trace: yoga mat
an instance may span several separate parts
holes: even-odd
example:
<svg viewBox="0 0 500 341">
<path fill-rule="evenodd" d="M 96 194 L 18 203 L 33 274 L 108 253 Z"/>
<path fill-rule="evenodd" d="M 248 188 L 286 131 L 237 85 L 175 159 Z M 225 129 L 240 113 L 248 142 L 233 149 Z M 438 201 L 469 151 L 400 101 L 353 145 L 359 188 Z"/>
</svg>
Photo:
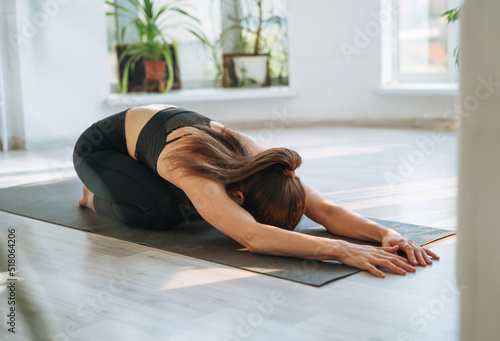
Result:
<svg viewBox="0 0 500 341">
<path fill-rule="evenodd" d="M 360 271 L 333 261 L 317 261 L 253 254 L 244 249 L 241 245 L 201 220 L 193 223 L 183 224 L 170 230 L 161 231 L 134 227 L 97 214 L 88 209 L 78 207 L 78 200 L 81 196 L 82 182 L 76 178 L 68 180 L 40 183 L 0 189 L 0 210 L 60 225 L 65 226 L 148 246 L 192 257 L 248 270 L 314 286 L 320 286 L 337 279 L 342 278 Z M 371 219 L 392 229 L 422 245 L 455 234 L 451 231 L 376 219 Z M 304 218 L 296 229 L 297 232 L 311 235 L 349 240 L 353 240 L 333 235 L 309 219 Z M 355 241 L 366 244 L 370 243 Z"/>
</svg>

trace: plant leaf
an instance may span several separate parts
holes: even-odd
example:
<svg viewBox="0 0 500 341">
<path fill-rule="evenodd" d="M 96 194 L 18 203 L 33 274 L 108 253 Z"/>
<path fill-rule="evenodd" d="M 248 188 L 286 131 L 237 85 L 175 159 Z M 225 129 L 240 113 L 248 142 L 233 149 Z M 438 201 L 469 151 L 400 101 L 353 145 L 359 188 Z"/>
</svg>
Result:
<svg viewBox="0 0 500 341">
<path fill-rule="evenodd" d="M 192 19 L 198 23 L 201 24 L 201 21 L 197 18 L 183 10 L 177 7 L 171 7 L 170 10 L 175 11 L 184 15 Z"/>
<path fill-rule="evenodd" d="M 130 9 L 123 6 L 117 4 L 113 2 L 107 1 L 105 1 L 105 3 L 113 7 L 117 10 L 121 10 L 122 11 L 130 14 L 134 16 L 137 14 L 131 10 Z"/>
<path fill-rule="evenodd" d="M 171 51 L 169 46 L 167 44 L 167 48 L 163 50 L 163 55 L 165 58 L 168 71 L 168 77 L 166 86 L 164 90 L 164 92 L 169 92 L 171 89 L 173 84 L 174 76 L 173 60 Z"/>
</svg>

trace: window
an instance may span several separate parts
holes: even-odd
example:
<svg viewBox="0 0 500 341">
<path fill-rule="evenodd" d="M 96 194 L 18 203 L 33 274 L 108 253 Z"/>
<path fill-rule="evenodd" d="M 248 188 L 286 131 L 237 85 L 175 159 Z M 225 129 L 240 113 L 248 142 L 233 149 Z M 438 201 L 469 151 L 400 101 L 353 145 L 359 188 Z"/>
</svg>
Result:
<svg viewBox="0 0 500 341">
<path fill-rule="evenodd" d="M 460 0 L 381 0 L 381 17 L 385 17 L 387 21 L 382 33 L 382 81 L 384 86 L 390 85 L 414 83 L 455 83 L 457 79 L 457 69 L 454 52 L 458 44 L 458 23 L 448 24 L 447 18 L 442 16 L 445 11 L 460 5 Z"/>
<path fill-rule="evenodd" d="M 168 32 L 176 41 L 178 45 L 178 53 L 180 57 L 179 67 L 183 88 L 191 88 L 208 87 L 213 86 L 217 73 L 217 67 L 214 60 L 215 58 L 207 48 L 193 36 L 181 31 Z M 190 13 L 200 20 L 200 26 L 210 42 L 214 42 L 219 36 L 221 32 L 220 17 L 221 0 L 197 0 L 195 1 L 186 1 L 183 8 L 187 8 Z M 134 41 L 135 37 L 132 28 L 128 28 L 124 37 L 121 37 L 122 28 L 127 25 L 123 18 L 112 16 L 108 16 L 107 26 L 108 34 L 108 61 L 110 73 L 110 81 L 112 88 L 112 92 L 117 92 L 118 75 L 117 72 L 118 66 L 117 53 L 115 49 L 118 42 L 129 43 Z M 130 5 L 127 0 L 112 0 L 117 4 L 130 9 Z M 115 10 L 110 6 L 106 4 L 106 12 L 111 12 Z"/>
<path fill-rule="evenodd" d="M 269 52 L 271 57 L 269 61 L 270 76 L 276 79 L 277 83 L 284 85 L 288 83 L 288 27 L 287 23 L 288 11 L 288 0 L 266 0 L 261 1 L 262 7 L 262 20 L 263 22 L 259 46 L 265 52 Z M 233 44 L 227 44 L 223 52 L 237 52 L 254 53 L 255 35 L 258 27 L 259 19 L 259 9 L 257 5 L 258 0 L 221 0 L 224 10 L 230 9 L 234 14 L 227 15 L 222 17 L 222 23 L 223 27 L 229 27 L 234 24 L 234 16 L 242 17 L 243 25 L 246 29 L 242 31 L 240 42 Z"/>
<path fill-rule="evenodd" d="M 178 45 L 179 65 L 182 88 L 208 88 L 221 85 L 215 80 L 220 79 L 222 63 L 222 52 L 232 52 L 243 47 L 228 39 L 224 39 L 223 45 L 220 40 L 222 31 L 227 29 L 235 24 L 235 18 L 245 18 L 245 25 L 252 30 L 258 21 L 257 0 L 187 0 L 183 3 L 188 8 L 189 13 L 200 19 L 200 26 L 210 42 L 215 45 L 219 42 L 221 46 L 215 49 L 209 49 L 193 36 L 182 32 L 168 32 L 176 40 Z M 288 80 L 288 52 L 286 18 L 287 14 L 287 0 L 266 0 L 263 7 L 264 21 L 267 25 L 261 36 L 261 45 L 271 53 L 270 66 L 271 77 L 275 79 L 273 83 L 286 84 Z M 115 48 L 119 40 L 125 43 L 133 42 L 135 37 L 128 31 L 123 40 L 120 38 L 122 27 L 126 25 L 122 18 L 114 16 L 108 16 L 108 54 L 110 70 L 110 80 L 112 87 L 112 92 L 117 92 L 117 58 Z M 253 36 L 247 32 L 242 32 L 241 38 L 245 44 L 252 43 Z M 110 0 L 124 7 L 129 7 L 128 0 Z M 106 11 L 111 13 L 114 9 L 107 4 Z M 274 18 L 281 18 L 279 22 Z"/>
</svg>

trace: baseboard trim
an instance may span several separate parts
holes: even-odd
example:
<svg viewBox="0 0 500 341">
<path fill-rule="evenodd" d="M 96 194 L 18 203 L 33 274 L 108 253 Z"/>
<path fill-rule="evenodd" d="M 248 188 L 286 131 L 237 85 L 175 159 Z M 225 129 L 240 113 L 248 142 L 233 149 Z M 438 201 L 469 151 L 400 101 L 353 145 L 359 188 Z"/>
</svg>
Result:
<svg viewBox="0 0 500 341">
<path fill-rule="evenodd" d="M 286 128 L 308 128 L 331 127 L 347 127 L 395 129 L 433 130 L 437 130 L 454 132 L 457 128 L 457 123 L 455 119 L 425 118 L 414 118 L 410 119 L 382 119 L 378 120 L 368 119 L 344 120 L 333 120 L 329 119 L 321 120 L 304 120 L 296 119 L 279 123 L 274 122 L 277 119 L 266 120 L 244 121 L 220 121 L 225 125 L 236 128 L 240 130 L 247 130 L 262 129 L 279 126 Z"/>
</svg>

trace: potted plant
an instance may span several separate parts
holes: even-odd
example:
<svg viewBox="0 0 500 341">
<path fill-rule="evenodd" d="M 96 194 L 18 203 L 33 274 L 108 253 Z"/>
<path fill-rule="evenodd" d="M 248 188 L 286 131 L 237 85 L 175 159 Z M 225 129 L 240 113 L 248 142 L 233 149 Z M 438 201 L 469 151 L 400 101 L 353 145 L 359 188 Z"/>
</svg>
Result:
<svg viewBox="0 0 500 341">
<path fill-rule="evenodd" d="M 251 0 L 247 2 L 246 15 L 230 19 L 235 23 L 222 33 L 223 36 L 236 30 L 239 36 L 239 44 L 235 45 L 235 53 L 227 53 L 223 55 L 223 83 L 224 87 L 235 86 L 260 85 L 262 86 L 270 85 L 270 78 L 269 67 L 271 54 L 270 53 L 270 47 L 266 45 L 263 33 L 275 23 L 281 27 L 284 22 L 284 18 L 278 15 L 273 15 L 266 18 L 263 8 L 264 0 Z"/>
<path fill-rule="evenodd" d="M 131 8 L 125 7 L 110 1 L 105 2 L 115 10 L 107 14 L 121 16 L 129 20 L 136 30 L 138 36 L 138 40 L 119 49 L 119 88 L 121 93 L 126 93 L 128 90 L 129 72 L 141 64 L 144 68 L 144 79 L 147 91 L 167 92 L 171 90 L 175 78 L 179 78 L 177 58 L 177 44 L 175 40 L 167 31 L 171 29 L 183 30 L 194 36 L 204 44 L 208 44 L 204 34 L 199 29 L 200 20 L 187 12 L 182 6 L 183 0 L 164 1 L 160 0 L 127 0 Z M 127 26 L 123 26 L 121 33 L 121 40 L 123 40 Z M 179 16 L 182 20 L 172 20 Z"/>
</svg>

